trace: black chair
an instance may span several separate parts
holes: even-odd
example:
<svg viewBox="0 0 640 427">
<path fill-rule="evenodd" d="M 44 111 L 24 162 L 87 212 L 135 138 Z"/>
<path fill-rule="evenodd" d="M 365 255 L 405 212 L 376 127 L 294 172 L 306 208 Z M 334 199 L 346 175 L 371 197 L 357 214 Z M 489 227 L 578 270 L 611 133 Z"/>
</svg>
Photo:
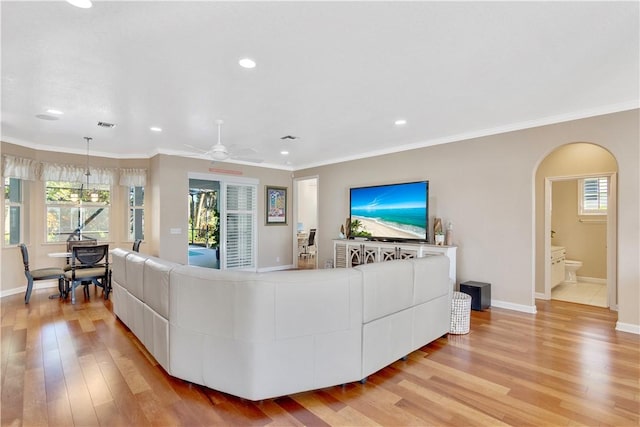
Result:
<svg viewBox="0 0 640 427">
<path fill-rule="evenodd" d="M 310 229 L 308 240 L 307 244 L 303 247 L 303 251 L 300 255 L 303 257 L 312 257 L 314 256 L 316 251 L 315 244 L 315 239 L 316 229 Z"/>
<path fill-rule="evenodd" d="M 133 244 L 132 250 L 135 252 L 139 252 L 140 246 L 142 242 L 142 240 L 140 239 L 136 239 Z"/>
<path fill-rule="evenodd" d="M 97 246 L 97 239 L 87 238 L 89 239 L 75 240 L 67 240 L 67 252 L 72 253 L 73 247 L 78 246 Z M 67 264 L 63 270 L 68 271 L 71 269 L 71 257 L 67 257 Z"/>
<path fill-rule="evenodd" d="M 71 269 L 65 273 L 66 288 L 65 293 L 71 292 L 72 299 L 72 303 L 75 303 L 75 290 L 78 285 L 82 283 L 84 292 L 86 298 L 89 298 L 89 291 L 88 287 L 92 282 L 95 286 L 103 288 L 104 299 L 106 300 L 111 290 L 109 264 L 108 257 L 109 253 L 108 251 L 109 245 L 82 246 L 73 246 L 71 260 Z"/>
<path fill-rule="evenodd" d="M 25 304 L 28 304 L 33 288 L 33 282 L 39 280 L 48 280 L 57 279 L 60 293 L 62 296 L 64 293 L 64 270 L 60 268 L 55 267 L 39 268 L 41 269 L 30 270 L 29 263 L 29 257 L 27 248 L 25 244 L 19 244 L 23 261 L 25 271 L 25 275 L 27 279 L 27 287 L 25 295 Z"/>
</svg>

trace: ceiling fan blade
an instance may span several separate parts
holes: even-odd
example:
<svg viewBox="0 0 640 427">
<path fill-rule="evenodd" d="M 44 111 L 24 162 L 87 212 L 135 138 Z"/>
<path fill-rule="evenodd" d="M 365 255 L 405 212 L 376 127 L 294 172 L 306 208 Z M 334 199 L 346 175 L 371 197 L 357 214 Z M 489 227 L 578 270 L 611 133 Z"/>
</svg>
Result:
<svg viewBox="0 0 640 427">
<path fill-rule="evenodd" d="M 192 150 L 197 151 L 204 154 L 208 153 L 209 150 L 205 150 L 205 149 L 188 144 L 182 144 L 186 147 Z"/>
<path fill-rule="evenodd" d="M 251 156 L 257 154 L 257 150 L 253 149 L 254 148 L 243 147 L 239 147 L 231 146 L 230 149 L 230 153 L 235 157 L 240 157 Z"/>
<path fill-rule="evenodd" d="M 233 159 L 239 160 L 244 162 L 255 163 L 263 163 L 264 161 L 264 159 L 255 158 L 245 157 L 235 157 L 234 155 Z"/>
</svg>

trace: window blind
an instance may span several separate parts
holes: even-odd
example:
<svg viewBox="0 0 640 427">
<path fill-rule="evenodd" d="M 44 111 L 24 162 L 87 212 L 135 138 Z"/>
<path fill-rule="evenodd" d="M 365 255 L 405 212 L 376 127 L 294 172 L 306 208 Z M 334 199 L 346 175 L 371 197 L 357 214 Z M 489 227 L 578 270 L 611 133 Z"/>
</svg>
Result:
<svg viewBox="0 0 640 427">
<path fill-rule="evenodd" d="M 257 193 L 255 185 L 233 184 L 227 184 L 226 189 L 226 269 L 250 268 L 255 268 L 256 213 Z"/>
<path fill-rule="evenodd" d="M 608 196 L 608 177 L 597 177 L 595 178 L 585 178 L 582 183 L 582 210 L 581 214 L 605 214 L 607 210 Z"/>
</svg>

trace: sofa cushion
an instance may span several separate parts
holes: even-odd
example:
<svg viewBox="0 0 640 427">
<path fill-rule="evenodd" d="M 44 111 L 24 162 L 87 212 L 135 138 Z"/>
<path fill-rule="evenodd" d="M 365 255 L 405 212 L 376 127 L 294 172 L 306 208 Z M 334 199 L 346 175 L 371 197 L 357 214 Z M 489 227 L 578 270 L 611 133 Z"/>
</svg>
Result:
<svg viewBox="0 0 640 427">
<path fill-rule="evenodd" d="M 414 267 L 414 289 L 413 304 L 417 305 L 448 294 L 453 290 L 449 283 L 449 257 L 442 255 L 434 255 L 416 259 L 410 260 Z"/>
<path fill-rule="evenodd" d="M 143 288 L 144 266 L 146 259 L 150 256 L 132 252 L 127 255 L 125 272 L 126 276 L 126 281 L 122 284 L 132 295 L 141 300 L 143 300 Z"/>
<path fill-rule="evenodd" d="M 363 265 L 353 268 L 362 272 L 363 282 L 363 324 L 371 321 L 403 310 L 411 306 L 413 301 L 414 268 L 412 263 L 405 260 L 397 260 Z"/>
<path fill-rule="evenodd" d="M 266 340 L 273 339 L 274 294 L 273 287 L 260 281 L 258 273 L 218 270 L 193 266 L 178 266 L 170 271 L 170 297 L 169 318 L 171 323 L 182 328 L 201 334 L 241 339 L 260 337 Z"/>
<path fill-rule="evenodd" d="M 111 256 L 112 280 L 115 281 L 122 286 L 124 286 L 126 279 L 126 269 L 125 265 L 126 257 L 132 252 L 127 250 L 119 248 L 117 248 L 112 251 Z"/>
<path fill-rule="evenodd" d="M 362 280 L 360 272 L 349 269 L 323 269 L 315 270 L 280 271 L 260 274 L 262 282 L 275 284 L 275 315 L 276 339 L 282 339 L 347 330 L 356 326 L 352 321 L 362 320 L 361 285 Z"/>
<path fill-rule="evenodd" d="M 143 286 L 143 301 L 163 318 L 168 319 L 169 315 L 169 274 L 171 270 L 179 265 L 179 264 L 153 257 L 149 257 L 144 263 Z"/>
</svg>

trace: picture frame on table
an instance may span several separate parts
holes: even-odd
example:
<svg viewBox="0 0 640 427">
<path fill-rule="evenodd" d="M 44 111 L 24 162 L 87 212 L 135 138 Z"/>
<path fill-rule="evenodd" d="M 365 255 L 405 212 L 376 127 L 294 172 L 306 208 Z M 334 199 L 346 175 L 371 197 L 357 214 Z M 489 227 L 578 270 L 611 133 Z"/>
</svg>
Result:
<svg viewBox="0 0 640 427">
<path fill-rule="evenodd" d="M 265 204 L 266 210 L 265 215 L 266 221 L 266 225 L 287 225 L 287 187 L 266 186 L 266 191 Z"/>
</svg>

